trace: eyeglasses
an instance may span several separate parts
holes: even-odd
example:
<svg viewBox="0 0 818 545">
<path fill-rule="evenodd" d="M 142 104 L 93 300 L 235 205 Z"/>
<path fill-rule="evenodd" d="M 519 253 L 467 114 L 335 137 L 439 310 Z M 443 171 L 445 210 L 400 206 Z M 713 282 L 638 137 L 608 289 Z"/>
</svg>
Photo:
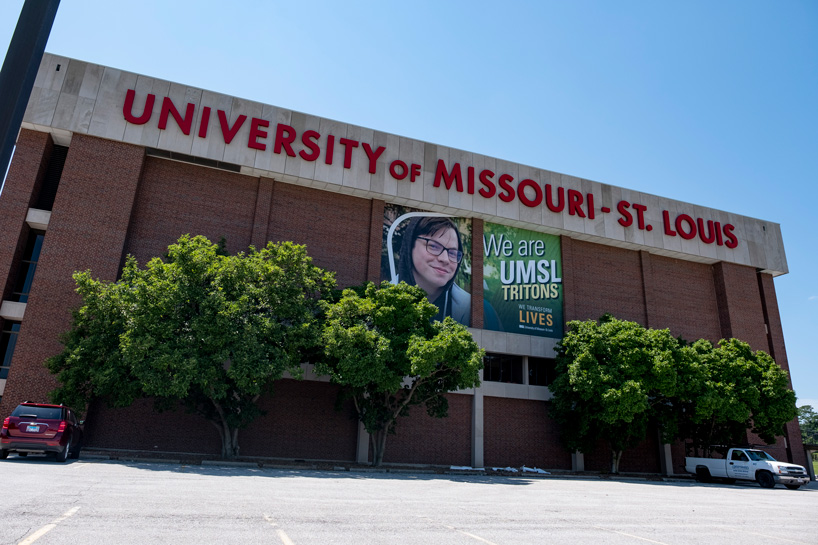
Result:
<svg viewBox="0 0 818 545">
<path fill-rule="evenodd" d="M 422 237 L 418 236 L 417 239 L 426 241 L 426 249 L 429 254 L 436 256 L 440 256 L 445 250 L 450 261 L 457 263 L 461 262 L 463 256 L 463 252 L 456 249 L 447 248 L 434 240 L 426 237 Z"/>
</svg>

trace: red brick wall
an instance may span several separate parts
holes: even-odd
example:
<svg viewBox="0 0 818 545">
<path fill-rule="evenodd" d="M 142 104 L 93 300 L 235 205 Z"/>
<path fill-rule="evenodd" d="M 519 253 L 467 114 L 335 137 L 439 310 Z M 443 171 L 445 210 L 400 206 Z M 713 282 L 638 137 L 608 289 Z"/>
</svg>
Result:
<svg viewBox="0 0 818 545">
<path fill-rule="evenodd" d="M 566 293 L 565 312 L 566 320 L 598 319 L 605 311 L 620 319 L 630 320 L 654 328 L 669 328 L 674 335 L 679 335 L 691 341 L 701 338 L 719 341 L 721 332 L 711 265 L 684 261 L 630 250 L 590 243 L 562 237 L 564 268 L 563 276 Z"/>
<path fill-rule="evenodd" d="M 29 228 L 25 222 L 27 212 L 34 202 L 45 173 L 53 144 L 48 134 L 23 129 L 20 133 L 15 153 L 8 172 L 0 201 L 0 292 L 1 300 L 5 300 L 10 296 L 16 271 L 27 240 Z"/>
<path fill-rule="evenodd" d="M 566 292 L 570 290 L 564 310 L 566 321 L 596 319 L 608 312 L 620 319 L 634 321 L 644 325 L 646 320 L 640 258 L 638 252 L 581 241 L 562 236 L 563 264 L 563 277 Z"/>
<path fill-rule="evenodd" d="M 380 271 L 385 202 L 374 198 L 371 202 L 370 219 L 367 276 L 366 280 L 377 284 L 380 283 Z"/>
<path fill-rule="evenodd" d="M 750 267 L 721 262 L 714 265 L 714 272 L 719 312 L 722 322 L 722 334 L 723 338 L 733 337 L 749 343 L 754 350 L 770 351 L 765 328 L 764 317 L 758 283 L 755 270 Z"/>
<path fill-rule="evenodd" d="M 336 279 L 339 287 L 361 284 L 369 277 L 370 228 L 372 211 L 370 200 L 283 183 L 276 183 L 273 190 L 273 197 L 268 236 L 273 241 L 290 240 L 307 246 L 307 251 L 317 266 L 336 271 Z"/>
<path fill-rule="evenodd" d="M 353 462 L 356 456 L 358 421 L 351 404 L 347 403 L 342 410 L 336 410 L 337 387 L 328 383 L 311 381 L 281 380 L 275 384 L 272 395 L 264 398 L 260 406 L 266 413 L 244 431 L 240 432 L 241 455 L 296 459 L 314 459 L 344 461 Z"/>
<path fill-rule="evenodd" d="M 272 193 L 274 185 L 274 180 L 262 177 L 259 181 L 254 218 L 253 229 L 251 243 L 257 249 L 265 247 L 268 241 L 267 235 L 267 231 L 272 200 Z"/>
<path fill-rule="evenodd" d="M 655 288 L 652 291 L 651 297 L 654 303 L 650 309 L 650 327 L 663 329 L 668 328 L 674 336 L 681 336 L 690 342 L 703 338 L 716 342 L 721 338 L 712 269 L 710 265 L 684 261 L 661 256 L 650 255 L 650 259 Z"/>
<path fill-rule="evenodd" d="M 221 451 L 221 439 L 215 427 L 200 416 L 188 413 L 181 406 L 177 409 L 160 412 L 154 410 L 153 401 L 149 399 L 139 399 L 131 406 L 123 408 L 109 408 L 102 401 L 93 402 L 85 419 L 85 447 L 102 448 L 219 455 Z M 239 444 L 241 445 L 244 438 L 240 431 Z"/>
<path fill-rule="evenodd" d="M 151 258 L 163 255 L 169 245 L 175 242 L 182 234 L 203 235 L 215 243 L 224 235 L 229 253 L 246 251 L 251 242 L 259 183 L 259 179 L 229 172 L 172 161 L 148 157 L 134 208 L 128 239 L 127 252 L 137 257 L 141 266 Z"/>
<path fill-rule="evenodd" d="M 647 438 L 634 448 L 624 451 L 620 460 L 619 471 L 625 473 L 629 472 L 642 473 L 661 473 L 658 438 L 654 430 L 649 432 Z M 594 451 L 584 454 L 585 471 L 610 472 L 612 456 L 610 448 L 606 443 L 600 441 Z"/>
<path fill-rule="evenodd" d="M 246 456 L 354 461 L 357 441 L 357 421 L 350 405 L 339 411 L 334 408 L 338 387 L 322 382 L 286 380 L 276 382 L 272 395 L 260 399 L 260 406 L 265 413 L 249 426 L 239 432 L 240 455 Z M 218 455 L 221 451 L 221 439 L 215 427 L 201 416 L 186 412 L 182 406 L 176 410 L 155 412 L 152 401 L 143 399 L 126 408 L 112 409 L 99 402 L 94 404 L 86 419 L 86 446 L 90 447 Z"/>
<path fill-rule="evenodd" d="M 409 416 L 398 419 L 395 435 L 391 435 L 387 438 L 384 456 L 384 463 L 407 463 L 453 465 L 463 465 L 467 466 L 471 464 L 471 429 L 472 397 L 467 395 L 451 394 L 447 396 L 449 406 L 448 417 L 441 419 L 429 417 L 423 407 L 412 407 Z M 368 459 L 374 459 L 371 451 Z"/>
<path fill-rule="evenodd" d="M 548 415 L 547 402 L 527 400 L 491 397 L 485 396 L 484 401 L 484 462 L 487 467 L 519 467 L 523 465 L 545 469 L 571 469 L 571 454 L 561 445 L 558 427 Z"/>
<path fill-rule="evenodd" d="M 44 360 L 62 350 L 58 335 L 70 327 L 70 310 L 80 303 L 72 276 L 75 271 L 90 269 L 95 277 L 113 281 L 118 274 L 132 206 L 143 163 L 144 148 L 75 134 L 68 153 L 26 310 L 0 409 L 0 413 L 8 413 L 22 400 L 46 400 L 48 392 L 58 385 L 43 365 Z"/>
</svg>

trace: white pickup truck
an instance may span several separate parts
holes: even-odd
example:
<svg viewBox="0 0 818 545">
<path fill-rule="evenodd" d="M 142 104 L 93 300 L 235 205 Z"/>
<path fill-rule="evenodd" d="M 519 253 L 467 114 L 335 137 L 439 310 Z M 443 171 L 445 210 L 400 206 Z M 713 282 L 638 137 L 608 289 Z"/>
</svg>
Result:
<svg viewBox="0 0 818 545">
<path fill-rule="evenodd" d="M 713 478 L 721 478 L 731 482 L 738 480 L 755 480 L 764 488 L 773 488 L 777 483 L 784 484 L 788 489 L 795 490 L 810 482 L 810 478 L 804 467 L 789 463 L 776 461 L 769 453 L 760 450 L 748 448 L 730 448 L 725 459 L 686 457 L 686 471 L 695 475 L 697 479 L 703 482 L 708 482 Z"/>
</svg>

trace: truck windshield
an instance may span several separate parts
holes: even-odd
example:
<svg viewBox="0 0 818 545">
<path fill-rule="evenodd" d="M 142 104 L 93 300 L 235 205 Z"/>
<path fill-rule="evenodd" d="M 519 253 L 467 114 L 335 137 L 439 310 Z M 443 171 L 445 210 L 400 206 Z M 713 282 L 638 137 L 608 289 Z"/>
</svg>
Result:
<svg viewBox="0 0 818 545">
<path fill-rule="evenodd" d="M 746 452 L 752 461 L 777 461 L 771 455 L 766 452 L 758 450 L 747 450 Z"/>
</svg>

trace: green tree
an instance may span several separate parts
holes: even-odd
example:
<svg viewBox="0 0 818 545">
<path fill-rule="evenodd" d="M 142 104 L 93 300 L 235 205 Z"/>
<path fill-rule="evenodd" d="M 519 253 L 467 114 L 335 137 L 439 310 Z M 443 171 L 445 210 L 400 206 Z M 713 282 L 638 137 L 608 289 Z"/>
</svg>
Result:
<svg viewBox="0 0 818 545">
<path fill-rule="evenodd" d="M 797 408 L 798 418 L 802 435 L 802 439 L 805 444 L 818 444 L 818 413 L 816 413 L 811 405 L 805 405 Z"/>
<path fill-rule="evenodd" d="M 776 436 L 783 434 L 784 425 L 796 417 L 795 396 L 788 386 L 788 373 L 780 368 L 768 354 L 762 351 L 753 351 L 747 343 L 736 339 L 721 340 L 717 348 L 705 340 L 696 341 L 692 346 L 697 355 L 703 373 L 690 388 L 692 394 L 682 405 L 685 416 L 679 435 L 690 443 L 697 456 L 702 450 L 705 456 L 709 456 L 712 450 L 747 442 L 747 429 L 754 431 L 768 444 L 774 443 Z"/>
<path fill-rule="evenodd" d="M 300 376 L 302 356 L 320 341 L 320 314 L 324 306 L 323 299 L 334 285 L 333 275 L 312 265 L 304 247 L 286 242 L 229 257 L 207 238 L 184 236 L 169 248 L 164 260 L 155 257 L 141 270 L 133 257 L 128 257 L 120 281 L 108 283 L 93 279 L 89 271 L 74 274 L 83 305 L 74 312 L 73 328 L 63 337 L 64 351 L 46 362 L 51 372 L 56 374 L 61 384 L 52 394 L 53 400 L 83 407 L 96 397 L 115 407 L 129 406 L 138 397 L 153 397 L 159 409 L 177 406 L 180 401 L 215 425 L 222 441 L 222 456 L 232 458 L 239 454 L 238 432 L 261 414 L 256 402 L 285 371 Z"/>
<path fill-rule="evenodd" d="M 620 321 L 607 314 L 598 321 L 573 321 L 568 323 L 568 331 L 558 346 L 557 377 L 551 387 L 552 394 L 551 413 L 561 426 L 563 439 L 569 449 L 590 453 L 601 439 L 611 449 L 611 473 L 618 473 L 623 451 L 636 445 L 646 438 L 651 422 L 657 426 L 664 441 L 669 441 L 677 435 L 679 417 L 674 408 L 676 399 L 685 394 L 690 382 L 684 378 L 697 372 L 694 354 L 667 331 L 647 329 L 634 322 Z"/>
<path fill-rule="evenodd" d="M 428 414 L 434 417 L 445 417 L 449 408 L 445 393 L 478 386 L 484 352 L 479 348 L 466 328 L 448 317 L 442 322 L 429 322 L 438 309 L 428 301 L 423 289 L 403 283 L 396 285 L 385 282 L 378 286 L 369 282 L 362 290 L 346 289 L 341 298 L 329 308 L 324 329 L 325 357 L 316 366 L 316 373 L 330 375 L 331 381 L 342 386 L 342 399 L 351 399 L 361 421 L 369 434 L 374 454 L 373 465 L 381 465 L 388 434 L 394 432 L 399 417 L 407 416 L 410 406 L 424 404 Z"/>
</svg>

